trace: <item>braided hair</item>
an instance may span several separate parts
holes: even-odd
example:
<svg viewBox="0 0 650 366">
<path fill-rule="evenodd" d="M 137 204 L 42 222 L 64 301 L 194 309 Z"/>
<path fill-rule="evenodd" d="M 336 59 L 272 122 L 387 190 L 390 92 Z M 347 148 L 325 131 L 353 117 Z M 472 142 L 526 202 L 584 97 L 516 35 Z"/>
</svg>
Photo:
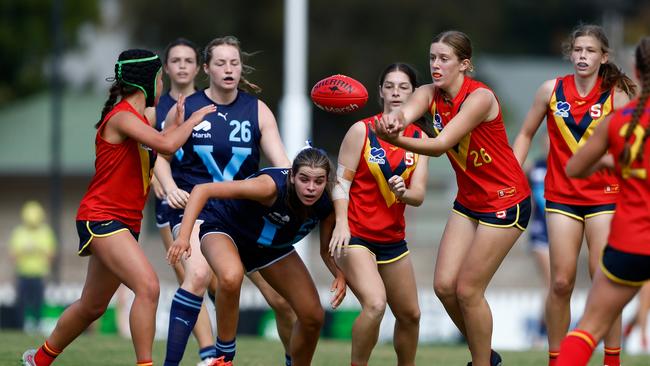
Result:
<svg viewBox="0 0 650 366">
<path fill-rule="evenodd" d="M 144 93 L 146 100 L 146 106 L 150 107 L 154 105 L 156 90 L 156 79 L 158 74 L 162 68 L 161 62 L 157 55 L 150 51 L 141 49 L 132 49 L 123 51 L 119 56 L 115 67 L 115 76 L 106 80 L 114 81 L 109 90 L 109 96 L 102 110 L 100 120 L 95 124 L 95 128 L 99 128 L 106 116 L 114 107 L 119 97 L 123 99 L 139 91 Z"/>
<path fill-rule="evenodd" d="M 624 166 L 628 166 L 633 162 L 632 158 L 631 145 L 630 139 L 640 120 L 646 106 L 650 93 L 650 37 L 644 37 L 639 43 L 636 49 L 635 53 L 636 69 L 638 70 L 641 83 L 641 91 L 624 137 L 625 141 L 624 147 L 619 157 L 619 163 Z M 641 161 L 643 160 L 643 153 L 646 141 L 650 133 L 650 124 L 645 127 L 639 151 L 635 159 Z"/>
</svg>

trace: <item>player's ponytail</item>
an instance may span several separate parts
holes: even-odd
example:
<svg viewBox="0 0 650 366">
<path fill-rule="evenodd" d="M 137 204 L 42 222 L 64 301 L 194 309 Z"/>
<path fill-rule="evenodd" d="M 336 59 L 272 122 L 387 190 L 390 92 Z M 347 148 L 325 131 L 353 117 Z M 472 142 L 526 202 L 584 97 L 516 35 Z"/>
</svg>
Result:
<svg viewBox="0 0 650 366">
<path fill-rule="evenodd" d="M 631 117 L 624 137 L 625 141 L 624 147 L 619 157 L 619 163 L 624 166 L 630 165 L 632 161 L 631 144 L 630 139 L 639 122 L 642 115 L 645 109 L 646 104 L 650 95 L 650 37 L 645 37 L 640 41 L 635 53 L 636 67 L 639 72 L 641 83 L 641 91 L 638 100 Z M 644 134 L 640 146 L 639 152 L 636 157 L 641 162 L 643 158 L 643 153 L 646 141 L 650 133 L 650 122 L 644 130 Z"/>
<path fill-rule="evenodd" d="M 108 113 L 112 110 L 116 103 L 118 98 L 121 94 L 121 88 L 120 84 L 116 80 L 112 85 L 109 91 L 109 96 L 104 105 L 99 121 L 95 125 L 95 129 L 99 128 Z"/>
</svg>

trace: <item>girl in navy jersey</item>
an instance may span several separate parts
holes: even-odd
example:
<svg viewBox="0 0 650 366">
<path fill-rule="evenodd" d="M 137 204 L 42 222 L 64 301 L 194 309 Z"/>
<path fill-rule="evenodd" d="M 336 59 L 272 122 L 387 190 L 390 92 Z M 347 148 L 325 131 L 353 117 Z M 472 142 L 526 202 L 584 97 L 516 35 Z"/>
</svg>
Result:
<svg viewBox="0 0 650 366">
<path fill-rule="evenodd" d="M 189 193 L 196 184 L 244 179 L 259 170 L 260 149 L 273 166 L 289 166 L 289 161 L 284 150 L 275 119 L 269 108 L 258 98 L 241 89 L 240 85 L 259 92 L 259 88 L 243 76 L 252 70 L 243 61 L 239 42 L 235 37 L 227 36 L 212 40 L 204 49 L 203 70 L 209 77 L 209 87 L 188 97 L 186 101 L 186 114 L 208 105 L 217 105 L 217 113 L 210 115 L 196 127 L 177 157 L 178 161 L 170 171 L 169 164 L 160 164 L 161 170 L 157 170 L 171 207 L 175 209 L 169 217 L 175 235 L 178 230 Z M 199 231 L 203 218 L 196 222 L 191 241 L 196 255 L 182 261 L 186 275 L 172 302 L 165 365 L 170 366 L 178 365 L 185 350 L 188 338 L 197 318 L 206 289 L 214 273 L 199 251 Z M 295 316 L 287 302 L 265 283 L 259 274 L 255 273 L 250 276 L 276 313 L 279 334 L 287 351 Z M 226 342 L 231 340 L 216 339 L 217 353 L 229 347 Z M 216 298 L 216 307 L 221 306 L 230 299 Z M 228 321 L 218 320 L 217 329 Z M 169 114 L 174 114 L 173 107 Z"/>
<path fill-rule="evenodd" d="M 593 285 L 590 291 L 584 313 L 576 329 L 570 332 L 561 343 L 560 352 L 557 362 L 557 366 L 586 366 L 595 347 L 607 333 L 621 313 L 624 307 L 650 278 L 650 183 L 648 173 L 650 169 L 650 145 L 647 140 L 650 134 L 650 37 L 645 37 L 638 45 L 635 53 L 636 73 L 641 82 L 641 91 L 639 97 L 628 104 L 599 125 L 592 136 L 567 163 L 566 172 L 568 176 L 578 178 L 587 176 L 599 168 L 599 161 L 608 151 L 614 156 L 615 172 L 621 187 L 616 203 L 616 208 L 606 245 L 600 256 L 600 267 L 595 270 Z"/>
<path fill-rule="evenodd" d="M 446 31 L 435 37 L 430 47 L 430 66 L 433 83 L 418 88 L 401 108 L 383 116 L 378 126 L 378 132 L 392 144 L 419 154 L 438 156 L 446 153 L 456 173 L 458 193 L 444 231 L 437 257 L 434 278 L 434 289 L 451 318 L 467 340 L 474 366 L 500 365 L 501 357 L 491 349 L 492 323 L 491 311 L 484 295 L 489 282 L 505 257 L 527 225 L 530 214 L 530 191 L 525 175 L 516 160 L 508 143 L 499 102 L 493 92 L 485 85 L 465 75 L 473 69 L 471 59 L 472 53 L 471 42 L 467 35 L 458 31 Z M 435 138 L 413 138 L 400 135 L 399 131 L 418 119 L 429 110 L 434 118 Z"/>
<path fill-rule="evenodd" d="M 411 259 L 405 239 L 405 223 L 404 212 L 406 205 L 419 206 L 425 198 L 428 158 L 394 146 L 377 138 L 372 128 L 375 119 L 381 117 L 382 113 L 356 123 L 349 129 L 341 145 L 338 158 L 337 183 L 333 190 L 334 207 L 337 211 L 337 223 L 330 245 L 330 251 L 345 275 L 348 283 L 363 307 L 355 322 L 352 331 L 351 365 L 366 365 L 377 341 L 381 322 L 387 302 L 395 316 L 394 346 L 400 366 L 414 365 L 419 333 L 420 310 L 418 305 L 417 288 Z M 381 74 L 378 86 L 383 113 L 388 113 L 400 107 L 416 87 L 416 73 L 408 64 L 396 63 L 388 66 Z M 409 136 L 422 137 L 423 133 L 420 127 L 413 125 L 403 132 Z M 341 255 L 342 247 L 346 253 Z"/>
<path fill-rule="evenodd" d="M 157 132 L 144 117 L 145 108 L 156 106 L 162 88 L 161 63 L 157 55 L 145 50 L 128 50 L 121 53 L 115 66 L 115 81 L 110 90 L 110 94 L 97 124 L 95 172 L 87 192 L 81 202 L 77 215 L 77 228 L 80 238 L 79 255 L 90 256 L 86 280 L 80 299 L 65 310 L 52 333 L 38 351 L 28 350 L 23 355 L 23 364 L 30 366 L 49 366 L 61 352 L 95 320 L 103 314 L 119 285 L 123 283 L 136 294 L 130 313 L 130 327 L 138 365 L 145 366 L 152 365 L 152 346 L 155 329 L 155 319 L 159 290 L 158 278 L 137 242 L 143 209 L 147 196 L 156 151 L 168 154 L 177 150 L 206 115 L 216 110 L 214 106 L 207 106 L 198 110 L 183 124 L 184 98 L 179 99 L 174 120 L 164 133 Z"/>
<path fill-rule="evenodd" d="M 545 181 L 545 193 L 551 269 L 551 281 L 546 302 L 546 317 L 549 347 L 549 366 L 554 366 L 561 339 L 566 333 L 570 323 L 570 300 L 575 281 L 578 257 L 584 236 L 589 250 L 589 270 L 592 275 L 597 266 L 599 256 L 605 246 L 619 188 L 618 180 L 610 172 L 602 171 L 584 179 L 572 179 L 563 171 L 567 161 L 589 138 L 598 124 L 616 108 L 626 105 L 635 88 L 633 82 L 620 71 L 617 66 L 610 62 L 608 40 L 601 27 L 593 25 L 581 25 L 574 30 L 565 46 L 565 53 L 574 65 L 574 73 L 544 82 L 540 87 L 514 144 L 515 155 L 521 164 L 525 161 L 532 138 L 546 116 L 549 140 L 548 169 Z M 619 366 L 621 326 L 620 318 L 605 340 L 605 356 L 604 365 Z"/>
<path fill-rule="evenodd" d="M 185 253 L 193 256 L 199 254 L 191 250 L 191 232 L 198 217 L 205 220 L 200 230 L 201 250 L 219 280 L 216 297 L 217 303 L 218 340 L 229 340 L 213 366 L 231 366 L 235 353 L 235 338 L 239 313 L 239 296 L 244 273 L 257 272 L 287 300 L 297 315 L 297 320 L 291 336 L 290 353 L 294 365 L 310 365 L 324 318 L 324 313 L 312 278 L 292 245 L 304 237 L 320 222 L 321 257 L 334 276 L 332 307 L 338 306 L 345 296 L 345 279 L 328 254 L 328 246 L 334 223 L 334 214 L 329 194 L 326 189 L 330 179 L 330 163 L 324 151 L 308 147 L 298 153 L 291 168 L 267 168 L 240 182 L 223 182 L 198 185 L 193 189 L 185 209 L 179 235 L 168 252 L 168 260 L 173 264 Z"/>
<path fill-rule="evenodd" d="M 199 71 L 199 53 L 194 43 L 184 38 L 178 38 L 167 46 L 164 53 L 163 68 L 170 80 L 170 89 L 160 97 L 160 101 L 156 107 L 156 126 L 157 130 L 163 130 L 166 116 L 180 95 L 187 96 L 192 95 L 196 90 L 194 80 Z M 211 322 L 205 306 L 203 304 L 193 331 L 199 346 L 199 356 L 202 361 L 197 365 L 201 366 L 209 364 L 211 358 L 215 357 Z M 164 189 L 154 176 L 152 180 L 152 187 L 156 196 L 155 204 L 156 222 L 166 251 L 173 241 L 169 217 L 171 210 L 165 197 Z M 176 264 L 173 268 L 180 285 L 184 281 L 184 271 L 182 265 Z M 175 156 L 181 156 L 182 149 L 171 156 L 169 164 L 173 166 L 179 162 Z"/>
</svg>

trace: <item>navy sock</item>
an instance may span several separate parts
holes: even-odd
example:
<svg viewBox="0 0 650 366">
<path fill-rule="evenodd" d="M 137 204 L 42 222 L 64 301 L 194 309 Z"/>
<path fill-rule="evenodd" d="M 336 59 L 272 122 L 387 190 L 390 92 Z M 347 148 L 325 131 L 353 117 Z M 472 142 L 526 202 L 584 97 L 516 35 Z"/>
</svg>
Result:
<svg viewBox="0 0 650 366">
<path fill-rule="evenodd" d="M 234 359 L 236 351 L 236 339 L 232 339 L 231 341 L 223 341 L 217 337 L 217 341 L 215 345 L 216 350 L 217 354 L 217 358 L 224 356 L 224 361 L 231 361 Z"/>
<path fill-rule="evenodd" d="M 292 366 L 292 360 L 290 355 L 286 354 L 285 355 L 285 365 L 288 366 Z"/>
<path fill-rule="evenodd" d="M 173 298 L 170 312 L 166 354 L 164 366 L 178 366 L 183 356 L 189 337 L 197 320 L 200 311 L 203 298 L 195 295 L 179 287 Z"/>
<path fill-rule="evenodd" d="M 201 360 L 205 360 L 205 359 L 210 357 L 213 358 L 217 358 L 216 354 L 216 350 L 215 346 L 210 346 L 199 349 L 199 356 Z"/>
</svg>

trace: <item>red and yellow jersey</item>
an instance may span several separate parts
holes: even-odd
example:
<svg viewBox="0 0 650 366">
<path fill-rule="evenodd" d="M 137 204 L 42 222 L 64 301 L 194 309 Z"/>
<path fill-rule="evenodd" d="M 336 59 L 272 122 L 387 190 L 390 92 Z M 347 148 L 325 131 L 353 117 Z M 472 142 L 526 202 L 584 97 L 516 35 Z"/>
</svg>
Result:
<svg viewBox="0 0 650 366">
<path fill-rule="evenodd" d="M 380 114 L 363 120 L 366 130 L 365 142 L 360 155 L 359 162 L 350 190 L 350 199 L 348 209 L 349 224 L 351 235 L 376 243 L 393 243 L 404 240 L 405 234 L 404 203 L 398 200 L 389 187 L 388 180 L 394 175 L 402 176 L 407 187 L 410 183 L 411 176 L 419 160 L 419 155 L 405 150 L 380 139 L 376 135 L 370 128 L 375 118 L 382 118 Z M 411 124 L 404 130 L 404 136 L 418 138 L 422 137 L 422 130 L 415 125 Z"/>
<path fill-rule="evenodd" d="M 548 168 L 545 180 L 545 199 L 559 203 L 578 205 L 595 205 L 610 204 L 615 202 L 619 187 L 616 177 L 610 172 L 596 172 L 587 178 L 581 179 L 569 178 L 565 172 L 565 167 L 568 160 L 586 141 L 592 134 L 597 125 L 608 115 L 613 111 L 613 90 L 601 91 L 599 79 L 587 96 L 581 97 L 576 88 L 573 74 L 556 79 L 556 84 L 548 105 L 547 126 L 550 143 L 548 158 Z"/>
<path fill-rule="evenodd" d="M 468 134 L 461 139 L 458 144 L 448 151 L 447 155 L 456 173 L 458 189 L 457 200 L 460 204 L 474 211 L 481 212 L 491 212 L 503 210 L 515 205 L 530 195 L 530 189 L 526 177 L 516 159 L 507 138 L 500 109 L 498 116 L 492 120 L 482 122 Z M 481 88 L 491 90 L 484 84 L 466 76 L 460 90 L 451 103 L 445 100 L 442 94 L 436 90 L 430 109 L 431 113 L 434 118 L 434 129 L 439 133 L 458 113 L 465 99 L 475 90 Z"/>
<path fill-rule="evenodd" d="M 640 151 L 641 145 L 645 130 L 650 123 L 650 100 L 646 102 L 645 109 L 630 138 L 631 153 L 632 163 L 628 166 L 623 166 L 619 163 L 618 158 L 624 146 L 624 137 L 629 126 L 630 119 L 638 100 L 634 100 L 625 107 L 617 111 L 610 121 L 608 130 L 609 152 L 614 155 L 616 175 L 621 186 L 621 193 L 617 195 L 616 210 L 612 222 L 608 241 L 611 246 L 619 250 L 636 254 L 650 255 L 650 180 L 648 174 L 650 170 L 650 141 L 646 141 L 643 151 Z M 643 160 L 637 160 L 638 155 L 643 153 Z"/>
<path fill-rule="evenodd" d="M 139 232 L 142 218 L 142 213 L 147 197 L 156 152 L 129 137 L 120 144 L 113 144 L 108 142 L 101 137 L 101 133 L 107 121 L 118 112 L 126 112 L 134 114 L 143 123 L 149 125 L 145 117 L 139 114 L 126 100 L 122 100 L 105 117 L 98 129 L 95 140 L 95 172 L 88 189 L 81 202 L 77 214 L 77 220 L 98 221 L 118 219 L 136 232 Z"/>
</svg>

